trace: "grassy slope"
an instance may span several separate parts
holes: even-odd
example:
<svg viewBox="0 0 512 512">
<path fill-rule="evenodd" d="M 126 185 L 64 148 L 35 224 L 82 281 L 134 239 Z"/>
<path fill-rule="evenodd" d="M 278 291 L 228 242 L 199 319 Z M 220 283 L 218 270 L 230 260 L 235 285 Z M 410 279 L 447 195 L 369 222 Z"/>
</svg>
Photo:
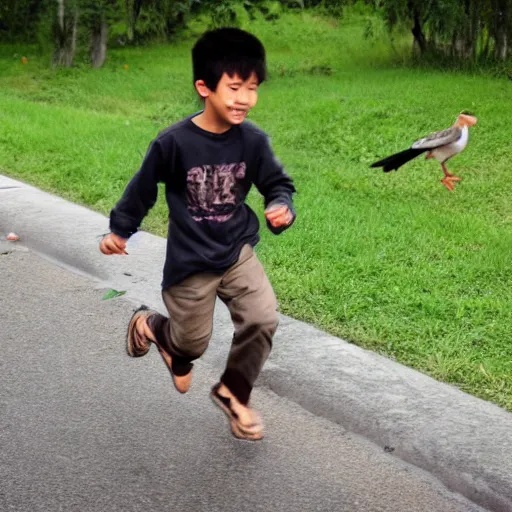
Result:
<svg viewBox="0 0 512 512">
<path fill-rule="evenodd" d="M 316 324 L 358 344 L 386 354 L 512 410 L 512 271 L 507 257 L 512 243 L 511 181 L 507 177 L 510 133 L 504 107 L 511 91 L 508 82 L 487 77 L 394 67 L 397 56 L 384 39 L 362 40 L 363 23 L 347 19 L 341 27 L 307 16 L 286 16 L 274 24 L 255 23 L 250 26 L 268 45 L 271 78 L 261 89 L 260 102 L 251 117 L 272 135 L 274 148 L 296 181 L 299 218 L 293 229 L 277 238 L 264 231 L 259 252 L 273 281 L 283 312 Z M 136 169 L 147 146 L 158 130 L 198 108 L 190 83 L 189 42 L 184 41 L 174 46 L 114 50 L 106 67 L 100 70 L 80 69 L 53 71 L 29 49 L 1 47 L 0 62 L 0 166 L 6 173 L 107 213 Z M 464 178 L 452 194 L 439 183 L 441 172 L 437 163 L 420 159 L 389 175 L 368 168 L 371 161 L 405 147 L 421 135 L 450 125 L 459 111 L 465 108 L 476 110 L 480 120 L 472 132 L 469 147 L 448 166 Z M 145 228 L 165 235 L 166 207 L 160 200 L 145 222 Z M 252 193 L 250 203 L 261 213 L 261 199 Z M 23 67 L 19 58 L 25 52 L 30 62 Z M 321 74 L 324 67 L 331 67 L 332 75 Z"/>
</svg>

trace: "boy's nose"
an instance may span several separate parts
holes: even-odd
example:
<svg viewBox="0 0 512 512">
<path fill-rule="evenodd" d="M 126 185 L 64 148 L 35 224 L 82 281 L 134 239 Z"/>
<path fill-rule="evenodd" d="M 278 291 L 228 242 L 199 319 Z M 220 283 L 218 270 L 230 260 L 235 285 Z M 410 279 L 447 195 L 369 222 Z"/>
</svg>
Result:
<svg viewBox="0 0 512 512">
<path fill-rule="evenodd" d="M 237 102 L 245 105 L 249 103 L 249 95 L 248 91 L 244 91 L 240 89 L 239 92 L 239 94 L 237 96 Z"/>
</svg>

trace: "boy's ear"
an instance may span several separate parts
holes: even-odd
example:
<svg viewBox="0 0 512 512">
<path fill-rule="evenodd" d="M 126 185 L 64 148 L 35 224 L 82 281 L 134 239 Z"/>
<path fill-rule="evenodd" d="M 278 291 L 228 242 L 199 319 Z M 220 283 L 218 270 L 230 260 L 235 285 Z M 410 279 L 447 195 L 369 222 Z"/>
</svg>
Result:
<svg viewBox="0 0 512 512">
<path fill-rule="evenodd" d="M 204 81 L 205 80 L 197 80 L 194 85 L 198 93 L 202 98 L 206 98 L 211 94 L 211 90 L 207 87 Z"/>
</svg>

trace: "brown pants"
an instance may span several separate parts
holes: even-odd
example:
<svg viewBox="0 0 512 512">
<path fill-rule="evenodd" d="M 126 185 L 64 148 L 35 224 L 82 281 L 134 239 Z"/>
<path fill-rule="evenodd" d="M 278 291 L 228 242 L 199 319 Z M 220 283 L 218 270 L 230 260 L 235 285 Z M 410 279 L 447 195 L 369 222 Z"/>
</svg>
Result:
<svg viewBox="0 0 512 512">
<path fill-rule="evenodd" d="M 192 361 L 200 357 L 206 350 L 212 334 L 214 305 L 218 296 L 229 309 L 235 330 L 226 368 L 220 379 L 243 404 L 247 404 L 254 384 L 271 350 L 273 336 L 278 326 L 277 302 L 272 288 L 263 268 L 250 245 L 244 245 L 238 261 L 223 274 L 203 273 L 192 275 L 180 283 L 163 290 L 163 299 L 169 313 L 170 318 L 157 314 L 150 319 L 150 326 L 158 341 L 170 354 L 173 360 L 172 368 L 175 375 L 184 374 L 191 370 Z"/>
</svg>

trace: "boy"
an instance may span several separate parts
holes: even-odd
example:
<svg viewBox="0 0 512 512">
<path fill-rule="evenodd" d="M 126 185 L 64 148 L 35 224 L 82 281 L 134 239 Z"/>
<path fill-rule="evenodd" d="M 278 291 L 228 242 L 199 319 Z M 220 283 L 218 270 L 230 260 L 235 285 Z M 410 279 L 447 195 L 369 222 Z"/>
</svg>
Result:
<svg viewBox="0 0 512 512">
<path fill-rule="evenodd" d="M 266 77 L 265 49 L 256 37 L 240 29 L 222 28 L 207 32 L 198 40 L 192 51 L 194 85 L 204 104 L 204 109 L 167 128 L 152 142 L 139 171 L 135 174 L 110 216 L 110 233 L 100 241 L 100 250 L 105 254 L 126 254 L 126 241 L 136 231 L 157 197 L 157 183 L 164 182 L 169 213 L 167 252 L 163 271 L 162 296 L 170 318 L 149 310 L 144 306 L 135 311 L 128 326 L 127 349 L 131 357 L 145 356 L 154 342 L 171 374 L 176 389 L 185 394 L 191 385 L 193 361 L 201 356 L 206 349 L 211 336 L 215 300 L 218 296 L 229 308 L 235 330 L 226 368 L 218 383 L 211 390 L 211 398 L 228 416 L 233 434 L 241 439 L 256 440 L 263 438 L 263 426 L 260 416 L 248 405 L 252 388 L 270 351 L 273 337 L 278 325 L 277 304 L 271 285 L 253 250 L 259 240 L 257 216 L 244 202 L 253 183 L 265 199 L 265 215 L 269 229 L 277 235 L 295 221 L 292 196 L 296 189 L 271 150 L 266 134 L 244 119 L 257 101 L 258 87 Z"/>
</svg>

